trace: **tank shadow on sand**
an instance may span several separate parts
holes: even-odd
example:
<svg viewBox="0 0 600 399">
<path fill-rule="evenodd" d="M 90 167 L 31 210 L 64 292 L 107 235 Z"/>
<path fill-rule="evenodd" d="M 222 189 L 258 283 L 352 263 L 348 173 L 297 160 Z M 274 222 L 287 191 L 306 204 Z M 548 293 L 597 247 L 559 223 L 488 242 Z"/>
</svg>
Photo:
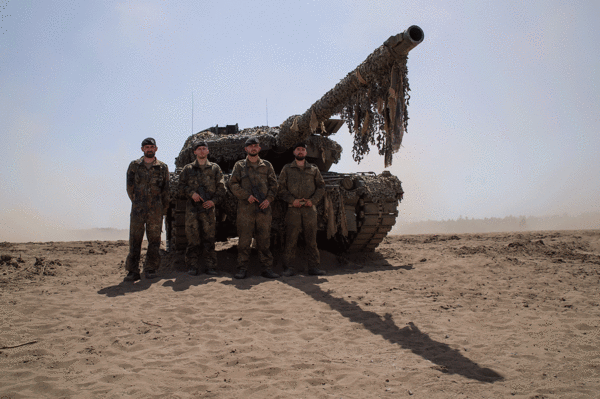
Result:
<svg viewBox="0 0 600 399">
<path fill-rule="evenodd" d="M 314 279 L 292 279 L 285 281 L 289 285 L 326 304 L 352 322 L 361 324 L 373 334 L 379 335 L 391 343 L 398 344 L 402 349 L 407 349 L 436 365 L 434 368 L 444 373 L 461 375 L 467 378 L 490 383 L 504 379 L 500 374 L 488 368 L 483 368 L 476 363 L 466 357 L 458 350 L 450 348 L 447 344 L 433 340 L 429 335 L 423 332 L 412 322 L 408 322 L 406 327 L 400 328 L 394 321 L 391 314 L 386 313 L 383 317 L 374 312 L 364 310 L 354 301 L 349 302 L 341 298 L 335 297 L 323 290 L 317 285 L 328 280 L 322 278 Z"/>
<path fill-rule="evenodd" d="M 352 322 L 361 324 L 373 334 L 379 335 L 388 341 L 410 351 L 435 364 L 435 369 L 448 374 L 458 374 L 470 379 L 490 383 L 503 380 L 503 376 L 491 369 L 482 367 L 466 357 L 458 349 L 453 349 L 447 344 L 433 340 L 429 335 L 423 332 L 412 322 L 408 322 L 405 327 L 400 328 L 392 318 L 391 314 L 387 313 L 383 317 L 374 312 L 364 310 L 354 301 L 349 302 L 342 298 L 335 297 L 321 288 L 319 284 L 326 282 L 326 278 L 300 274 L 292 277 L 283 277 L 277 280 L 301 291 L 316 300 L 324 303 Z M 326 270 L 329 276 L 401 269 L 409 271 L 414 269 L 412 264 L 397 266 L 391 265 L 383 255 L 376 252 L 357 255 L 361 263 L 356 263 L 342 257 L 337 257 L 338 264 L 322 262 L 321 266 Z M 254 286 L 270 280 L 252 274 L 250 278 L 242 280 L 221 281 L 226 285 L 232 285 L 239 289 L 250 289 Z M 328 254 L 330 261 L 333 254 Z"/>
</svg>

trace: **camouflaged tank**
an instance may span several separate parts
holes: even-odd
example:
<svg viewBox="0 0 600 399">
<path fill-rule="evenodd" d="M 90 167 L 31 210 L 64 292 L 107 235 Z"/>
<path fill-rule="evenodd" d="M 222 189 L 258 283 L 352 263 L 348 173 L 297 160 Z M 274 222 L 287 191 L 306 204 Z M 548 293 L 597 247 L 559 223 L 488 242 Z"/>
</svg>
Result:
<svg viewBox="0 0 600 399">
<path fill-rule="evenodd" d="M 404 193 L 399 179 L 386 170 L 377 176 L 374 172 L 351 173 L 328 172 L 331 166 L 339 161 L 342 150 L 341 146 L 330 138 L 345 122 L 354 138 L 353 159 L 359 163 L 369 151 L 369 146 L 376 146 L 387 167 L 392 164 L 392 155 L 398 150 L 407 127 L 408 115 L 409 89 L 406 64 L 408 52 L 424 40 L 424 32 L 414 24 L 404 32 L 391 37 L 303 114 L 291 116 L 278 127 L 263 126 L 239 130 L 238 124 L 206 129 L 187 138 L 179 155 L 175 160 L 176 170 L 171 175 L 171 202 L 166 221 L 168 249 L 183 250 L 187 247 L 184 222 L 186 198 L 179 192 L 178 177 L 183 167 L 195 159 L 191 146 L 192 142 L 201 139 L 207 141 L 210 151 L 208 159 L 219 164 L 227 182 L 235 163 L 245 157 L 244 144 L 249 137 L 258 137 L 261 148 L 260 157 L 271 162 L 278 175 L 284 165 L 293 160 L 292 145 L 303 140 L 307 145 L 307 161 L 318 166 L 326 183 L 326 196 L 318 203 L 319 247 L 344 252 L 373 251 L 393 227 L 398 214 L 397 207 Z M 217 224 L 217 242 L 237 235 L 236 222 L 237 200 L 228 189 L 226 200 L 216 208 Z M 274 201 L 273 208 L 272 240 L 275 247 L 284 236 L 284 220 L 286 208 L 281 201 Z M 342 119 L 331 119 L 337 115 Z"/>
</svg>

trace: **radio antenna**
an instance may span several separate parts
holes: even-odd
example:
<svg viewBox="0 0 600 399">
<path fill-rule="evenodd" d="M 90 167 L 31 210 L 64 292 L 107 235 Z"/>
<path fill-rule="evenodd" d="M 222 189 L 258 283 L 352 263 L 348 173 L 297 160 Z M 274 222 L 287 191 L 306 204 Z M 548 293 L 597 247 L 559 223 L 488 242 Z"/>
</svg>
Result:
<svg viewBox="0 0 600 399">
<path fill-rule="evenodd" d="M 266 99 L 266 124 L 267 128 L 269 126 L 268 121 L 268 99 Z"/>
<path fill-rule="evenodd" d="M 194 109 L 193 96 L 193 90 L 192 92 L 192 135 L 194 134 L 193 123 L 193 118 L 194 114 L 193 109 Z"/>
</svg>

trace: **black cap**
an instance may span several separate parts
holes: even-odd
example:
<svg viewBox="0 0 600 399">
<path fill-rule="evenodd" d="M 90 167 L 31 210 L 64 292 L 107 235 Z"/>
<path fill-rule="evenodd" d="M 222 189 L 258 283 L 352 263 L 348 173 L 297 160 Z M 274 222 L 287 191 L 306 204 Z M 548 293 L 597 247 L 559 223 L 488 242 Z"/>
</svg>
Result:
<svg viewBox="0 0 600 399">
<path fill-rule="evenodd" d="M 303 142 L 299 142 L 297 143 L 293 146 L 293 150 L 294 150 L 299 147 L 305 148 L 306 150 L 306 144 Z"/>
<path fill-rule="evenodd" d="M 245 147 L 255 144 L 260 144 L 257 138 L 255 137 L 250 137 L 245 143 Z"/>
<path fill-rule="evenodd" d="M 149 138 L 144 139 L 141 144 L 142 147 L 146 145 L 151 145 L 156 146 L 156 141 L 152 138 L 149 137 Z"/>
<path fill-rule="evenodd" d="M 207 142 L 203 140 L 199 140 L 194 142 L 192 147 L 193 149 L 194 152 L 198 147 L 203 146 L 208 148 Z"/>
</svg>

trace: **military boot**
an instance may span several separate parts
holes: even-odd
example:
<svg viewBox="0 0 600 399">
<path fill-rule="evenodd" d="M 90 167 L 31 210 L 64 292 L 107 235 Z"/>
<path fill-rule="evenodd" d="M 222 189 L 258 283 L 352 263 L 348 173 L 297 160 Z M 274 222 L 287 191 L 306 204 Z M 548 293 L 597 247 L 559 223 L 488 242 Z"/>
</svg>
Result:
<svg viewBox="0 0 600 399">
<path fill-rule="evenodd" d="M 235 279 L 245 279 L 247 273 L 245 269 L 239 269 L 237 273 L 234 276 Z"/>
<path fill-rule="evenodd" d="M 139 272 L 130 271 L 124 279 L 123 281 L 128 282 L 132 282 L 140 280 L 141 277 Z"/>
<path fill-rule="evenodd" d="M 188 270 L 188 274 L 192 276 L 197 276 L 199 273 L 199 269 L 196 267 L 192 267 Z"/>
<path fill-rule="evenodd" d="M 214 267 L 210 267 L 206 270 L 206 274 L 209 275 L 215 276 L 219 274 L 218 273 Z"/>
<path fill-rule="evenodd" d="M 311 275 L 321 276 L 326 275 L 326 271 L 318 268 L 316 267 L 310 267 L 308 270 L 308 274 Z"/>
<path fill-rule="evenodd" d="M 157 278 L 157 275 L 155 270 L 147 270 L 143 272 L 146 279 L 152 279 Z"/>
<path fill-rule="evenodd" d="M 271 279 L 275 279 L 280 277 L 279 275 L 275 273 L 269 268 L 265 270 L 260 274 L 263 276 L 263 277 Z"/>
<path fill-rule="evenodd" d="M 290 277 L 295 275 L 295 272 L 293 268 L 289 267 L 284 267 L 283 270 L 282 275 L 286 277 Z"/>
</svg>

